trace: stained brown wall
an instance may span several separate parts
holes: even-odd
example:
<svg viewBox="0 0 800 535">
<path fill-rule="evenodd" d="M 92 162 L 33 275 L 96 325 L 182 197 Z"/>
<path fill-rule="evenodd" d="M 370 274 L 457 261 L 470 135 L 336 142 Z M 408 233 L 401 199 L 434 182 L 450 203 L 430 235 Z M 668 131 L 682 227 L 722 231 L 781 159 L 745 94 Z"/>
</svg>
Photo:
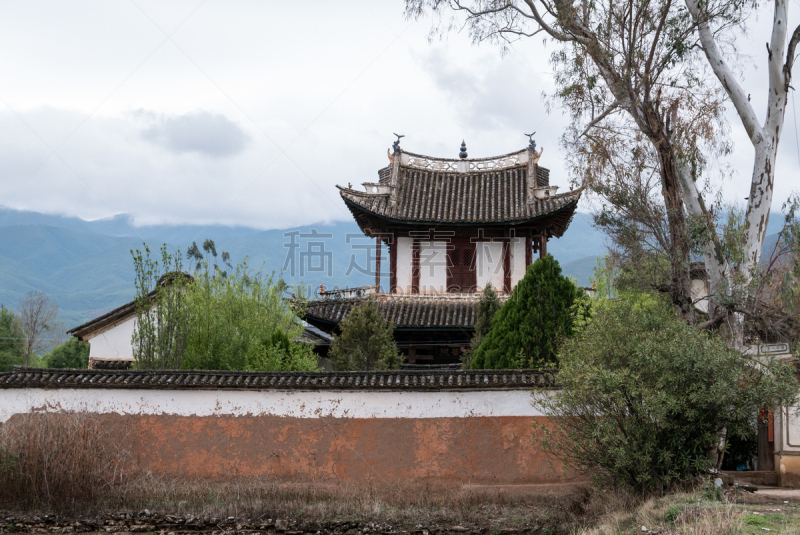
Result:
<svg viewBox="0 0 800 535">
<path fill-rule="evenodd" d="M 543 417 L 484 417 L 411 419 L 407 418 L 375 419 L 214 416 L 138 416 L 106 414 L 99 416 L 114 437 L 125 437 L 125 446 L 130 449 L 141 469 L 164 473 L 219 478 L 242 476 L 268 476 L 298 480 L 381 483 L 434 481 L 438 484 L 457 483 L 495 484 L 549 483 L 567 480 L 559 463 L 545 456 L 533 439 L 533 424 L 545 421 Z"/>
</svg>

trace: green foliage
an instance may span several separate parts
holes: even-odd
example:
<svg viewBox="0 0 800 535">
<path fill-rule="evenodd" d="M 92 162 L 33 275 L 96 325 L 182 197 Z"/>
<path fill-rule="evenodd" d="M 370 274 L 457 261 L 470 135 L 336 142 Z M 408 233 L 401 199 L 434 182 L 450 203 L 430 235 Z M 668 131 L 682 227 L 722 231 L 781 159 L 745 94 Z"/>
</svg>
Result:
<svg viewBox="0 0 800 535">
<path fill-rule="evenodd" d="M 492 287 L 491 283 L 487 283 L 481 295 L 477 308 L 476 313 L 475 332 L 470 342 L 470 346 L 464 353 L 462 357 L 463 366 L 468 369 L 473 356 L 473 352 L 478 348 L 485 337 L 491 330 L 493 319 L 498 310 L 501 308 L 501 304 L 496 293 Z"/>
<path fill-rule="evenodd" d="M 767 524 L 767 520 L 763 516 L 759 515 L 751 514 L 747 514 L 744 518 L 746 524 L 752 526 L 764 526 Z"/>
<path fill-rule="evenodd" d="M 23 333 L 12 311 L 4 307 L 0 307 L 0 372 L 9 371 L 16 365 L 22 365 L 24 362 L 24 357 L 22 349 L 23 339 Z"/>
<path fill-rule="evenodd" d="M 265 277 L 250 270 L 245 259 L 231 274 L 216 270 L 195 271 L 195 281 L 186 287 L 185 298 L 189 328 L 185 353 L 181 367 L 185 369 L 275 371 L 313 371 L 318 368 L 317 359 L 310 345 L 296 342 L 303 333 L 303 327 L 282 296 L 285 287 L 282 281 L 274 282 L 271 276 Z"/>
<path fill-rule="evenodd" d="M 336 370 L 382 370 L 397 369 L 401 362 L 401 357 L 393 337 L 393 326 L 380 314 L 376 301 L 371 298 L 352 308 L 340 325 L 340 334 L 334 338 L 329 355 Z"/>
<path fill-rule="evenodd" d="M 135 270 L 136 306 L 137 319 L 132 338 L 133 355 L 136 367 L 148 369 L 177 369 L 181 367 L 190 327 L 187 318 L 187 309 L 185 305 L 186 287 L 192 278 L 183 272 L 180 250 L 173 254 L 168 252 L 166 244 L 161 247 L 161 262 L 151 258 L 151 250 L 144 244 L 144 253 L 138 249 L 131 251 Z"/>
<path fill-rule="evenodd" d="M 775 407 L 790 403 L 796 396 L 798 386 L 791 367 L 777 359 L 747 356 L 730 349 L 723 340 L 686 324 L 661 297 L 647 294 L 632 294 L 613 300 L 599 301 L 591 321 L 583 330 L 565 342 L 560 351 L 559 391 L 535 396 L 533 403 L 551 417 L 556 429 L 542 429 L 544 447 L 568 466 L 612 484 L 628 486 L 639 492 L 664 490 L 702 472 L 713 464 L 707 452 L 725 429 L 729 435 L 741 436 L 751 432 L 753 415 L 762 407 Z"/>
<path fill-rule="evenodd" d="M 494 317 L 492 328 L 474 353 L 470 368 L 475 369 L 499 369 L 533 367 L 553 364 L 556 359 L 556 351 L 563 338 L 572 335 L 573 317 L 571 311 L 574 302 L 583 292 L 571 281 L 562 275 L 560 265 L 550 254 L 529 266 L 526 274 L 513 290 L 510 297 Z"/>
<path fill-rule="evenodd" d="M 304 331 L 294 312 L 282 298 L 285 285 L 250 269 L 246 260 L 235 267 L 235 271 L 211 269 L 194 243 L 190 258 L 199 263 L 193 277 L 183 272 L 180 252 L 171 255 L 163 245 L 160 262 L 150 258 L 150 250 L 132 252 L 136 271 L 137 309 L 137 325 L 133 334 L 134 357 L 138 368 L 219 370 L 308 371 L 317 369 L 317 359 L 309 345 L 296 342 Z M 214 241 L 206 240 L 202 246 L 212 259 L 216 257 Z M 223 252 L 223 260 L 230 269 L 228 254 Z M 161 272 L 167 273 L 156 279 Z"/>
<path fill-rule="evenodd" d="M 682 509 L 676 505 L 671 505 L 668 509 L 665 514 L 664 521 L 668 523 L 674 523 L 680 515 L 682 511 Z"/>
<path fill-rule="evenodd" d="M 71 338 L 63 344 L 54 348 L 50 353 L 43 355 L 42 360 L 43 365 L 48 368 L 60 368 L 83 369 L 88 368 L 90 344 L 79 340 L 75 338 Z"/>
<path fill-rule="evenodd" d="M 605 257 L 597 259 L 593 272 L 593 277 L 592 284 L 596 297 L 602 299 L 609 299 L 616 296 L 615 285 L 616 287 L 616 278 L 618 274 L 618 270 L 615 265 L 614 259 L 607 254 Z"/>
</svg>

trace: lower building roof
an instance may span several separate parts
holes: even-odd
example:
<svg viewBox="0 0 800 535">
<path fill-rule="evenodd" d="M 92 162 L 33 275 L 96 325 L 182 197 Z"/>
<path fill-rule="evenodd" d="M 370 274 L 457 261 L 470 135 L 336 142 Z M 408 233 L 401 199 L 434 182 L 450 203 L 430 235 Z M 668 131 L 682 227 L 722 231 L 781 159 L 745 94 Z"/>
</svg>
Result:
<svg viewBox="0 0 800 535">
<path fill-rule="evenodd" d="M 459 329 L 474 330 L 477 308 L 481 295 L 476 293 L 468 294 L 411 295 L 405 294 L 378 294 L 372 297 L 377 301 L 379 311 L 387 320 L 391 321 L 395 329 Z M 338 325 L 346 316 L 352 308 L 370 297 L 353 297 L 340 299 L 325 299 L 312 301 L 306 305 L 305 320 L 310 323 L 317 324 Z M 498 295 L 498 299 L 503 303 L 508 297 L 504 295 Z"/>
</svg>

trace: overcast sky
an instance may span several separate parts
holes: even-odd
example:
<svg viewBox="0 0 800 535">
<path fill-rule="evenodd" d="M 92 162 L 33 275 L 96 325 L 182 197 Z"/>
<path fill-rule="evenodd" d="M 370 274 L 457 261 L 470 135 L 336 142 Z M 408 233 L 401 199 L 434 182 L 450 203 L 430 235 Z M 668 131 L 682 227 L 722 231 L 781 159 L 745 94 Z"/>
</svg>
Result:
<svg viewBox="0 0 800 535">
<path fill-rule="evenodd" d="M 412 152 L 455 158 L 463 137 L 472 157 L 493 156 L 525 147 L 523 132 L 537 131 L 537 143 L 545 148 L 542 160 L 555 183 L 566 187 L 568 179 L 561 164 L 558 142 L 566 120 L 557 109 L 548 116 L 541 95 L 553 90 L 548 57 L 552 50 L 536 38 L 516 44 L 511 54 L 502 58 L 496 46 L 471 46 L 466 35 L 452 34 L 443 42 L 426 40 L 431 21 L 405 21 L 402 1 L 274 2 L 202 0 L 176 1 L 17 1 L 0 2 L 0 206 L 95 219 L 126 213 L 139 225 L 181 223 L 243 225 L 266 229 L 351 218 L 334 185 L 375 181 L 396 132 L 405 135 L 402 146 Z M 777 169 L 776 209 L 796 186 L 800 159 L 791 98 Z M 727 163 L 740 172 L 725 185 L 728 198 L 739 200 L 747 196 L 752 150 L 738 121 L 732 123 L 736 151 Z M 763 65 L 771 15 L 762 16 L 739 45 Z M 747 72 L 746 85 L 761 116 L 766 77 L 764 69 Z M 792 2 L 794 24 L 800 17 L 800 6 Z"/>
</svg>

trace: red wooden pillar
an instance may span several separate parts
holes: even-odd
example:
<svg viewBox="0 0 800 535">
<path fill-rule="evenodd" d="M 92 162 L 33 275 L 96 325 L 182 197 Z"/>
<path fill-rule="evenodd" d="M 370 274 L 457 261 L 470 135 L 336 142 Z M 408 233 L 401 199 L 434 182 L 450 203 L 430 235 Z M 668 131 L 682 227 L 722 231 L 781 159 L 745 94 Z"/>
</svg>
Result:
<svg viewBox="0 0 800 535">
<path fill-rule="evenodd" d="M 547 238 L 546 233 L 541 235 L 540 240 L 540 245 L 539 254 L 540 258 L 542 258 L 547 255 Z"/>
<path fill-rule="evenodd" d="M 416 294 L 420 294 L 420 244 L 418 239 L 414 239 L 412 249 L 412 293 Z"/>
<path fill-rule="evenodd" d="M 525 238 L 526 242 L 525 249 L 526 247 L 525 267 L 530 266 L 532 262 L 532 255 L 533 241 L 532 237 L 529 236 Z"/>
<path fill-rule="evenodd" d="M 390 273 L 390 293 L 397 293 L 397 241 L 393 235 L 391 236 L 389 245 L 390 249 L 390 267 L 389 265 Z"/>
<path fill-rule="evenodd" d="M 376 236 L 376 269 L 375 276 L 376 292 L 380 292 L 380 288 L 381 266 L 381 241 L 380 236 Z"/>
<path fill-rule="evenodd" d="M 503 281 L 504 289 L 504 293 L 509 294 L 511 290 L 511 248 L 512 244 L 509 238 L 504 242 L 503 259 L 504 278 Z"/>
</svg>

